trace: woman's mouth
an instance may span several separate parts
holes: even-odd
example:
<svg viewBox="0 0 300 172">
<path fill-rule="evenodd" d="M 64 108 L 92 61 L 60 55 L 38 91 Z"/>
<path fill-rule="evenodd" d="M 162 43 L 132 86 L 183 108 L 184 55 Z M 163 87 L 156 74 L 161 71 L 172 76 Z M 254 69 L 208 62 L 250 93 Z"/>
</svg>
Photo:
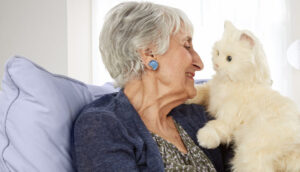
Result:
<svg viewBox="0 0 300 172">
<path fill-rule="evenodd" d="M 186 75 L 188 78 L 193 79 L 193 77 L 196 75 L 194 73 L 188 72 L 187 71 Z"/>
</svg>

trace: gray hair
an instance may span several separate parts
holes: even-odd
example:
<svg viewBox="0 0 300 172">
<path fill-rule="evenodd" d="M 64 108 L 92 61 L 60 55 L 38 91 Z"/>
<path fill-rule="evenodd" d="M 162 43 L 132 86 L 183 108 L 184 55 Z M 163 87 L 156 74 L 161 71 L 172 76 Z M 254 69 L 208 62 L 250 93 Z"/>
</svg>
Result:
<svg viewBox="0 0 300 172">
<path fill-rule="evenodd" d="M 161 55 L 165 53 L 169 46 L 170 36 L 175 34 L 183 27 L 184 29 L 192 34 L 193 30 L 192 24 L 185 14 L 179 9 L 147 2 L 125 2 L 116 6 L 109 11 L 107 15 L 100 34 L 100 44 L 99 46 L 103 62 L 111 76 L 115 81 L 118 86 L 122 87 L 131 79 L 140 77 L 144 71 L 144 67 L 138 50 L 147 50 L 150 46 L 156 48 L 151 52 L 155 55 Z"/>
</svg>

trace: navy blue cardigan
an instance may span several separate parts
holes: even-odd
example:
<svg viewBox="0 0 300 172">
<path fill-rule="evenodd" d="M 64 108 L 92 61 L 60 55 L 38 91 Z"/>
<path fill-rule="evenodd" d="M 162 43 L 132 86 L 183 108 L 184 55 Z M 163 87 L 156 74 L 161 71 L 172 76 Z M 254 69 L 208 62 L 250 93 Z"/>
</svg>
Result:
<svg viewBox="0 0 300 172">
<path fill-rule="evenodd" d="M 140 117 L 122 90 L 119 92 L 106 95 L 86 106 L 75 121 L 72 134 L 73 141 L 72 152 L 75 167 L 79 172 L 118 171 L 147 171 L 160 172 L 164 171 L 163 161 L 156 143 L 142 121 Z M 203 127 L 208 120 L 204 107 L 197 105 L 187 105 L 183 104 L 173 109 L 170 114 L 185 130 L 199 147 L 196 137 L 196 133 L 199 128 Z M 212 162 L 217 170 L 220 172 L 224 171 L 224 167 L 220 148 L 210 150 L 201 148 Z"/>
</svg>

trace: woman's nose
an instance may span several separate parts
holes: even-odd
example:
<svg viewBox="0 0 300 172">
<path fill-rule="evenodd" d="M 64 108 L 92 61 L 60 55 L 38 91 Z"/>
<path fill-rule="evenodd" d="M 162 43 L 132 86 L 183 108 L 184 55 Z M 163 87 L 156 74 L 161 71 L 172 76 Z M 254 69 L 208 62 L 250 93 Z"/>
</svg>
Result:
<svg viewBox="0 0 300 172">
<path fill-rule="evenodd" d="M 196 67 L 196 71 L 199 71 L 203 69 L 204 67 L 203 63 L 200 57 L 196 51 L 194 51 L 193 56 L 193 66 Z"/>
</svg>

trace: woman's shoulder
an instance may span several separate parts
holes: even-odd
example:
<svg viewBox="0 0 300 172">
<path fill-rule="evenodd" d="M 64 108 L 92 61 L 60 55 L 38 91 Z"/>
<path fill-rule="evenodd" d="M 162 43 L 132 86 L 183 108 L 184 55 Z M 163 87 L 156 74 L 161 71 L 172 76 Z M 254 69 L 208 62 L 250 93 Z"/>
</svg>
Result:
<svg viewBox="0 0 300 172">
<path fill-rule="evenodd" d="M 114 121 L 118 121 L 118 119 L 116 115 L 114 105 L 115 107 L 116 101 L 116 97 L 118 93 L 110 93 L 112 94 L 107 94 L 97 99 L 83 107 L 77 116 L 77 117 L 74 121 L 73 126 L 74 124 L 74 129 L 78 129 L 86 127 L 92 128 L 95 124 L 95 126 L 100 124 L 105 121 L 106 123 L 108 122 L 112 123 Z"/>
<path fill-rule="evenodd" d="M 122 91 L 120 91 L 115 93 L 107 94 L 85 106 L 81 111 L 77 117 L 77 118 L 74 123 L 74 128 L 81 128 L 87 126 L 92 126 L 91 123 L 94 124 L 96 120 L 97 122 L 96 126 L 97 125 L 104 123 L 119 124 L 116 126 L 120 126 L 120 124 L 124 124 L 124 126 L 127 126 L 128 120 L 132 119 L 133 115 L 134 117 L 136 112 L 135 110 L 132 106 L 127 98 Z M 104 126 L 107 124 L 103 124 Z"/>
<path fill-rule="evenodd" d="M 117 101 L 116 97 L 118 94 L 118 92 L 113 93 L 107 94 L 106 94 L 99 98 L 86 105 L 81 111 L 81 113 L 90 113 L 102 111 L 109 111 L 113 110 L 112 107 L 113 104 Z"/>
<path fill-rule="evenodd" d="M 122 109 L 123 107 L 130 106 L 130 103 L 122 91 L 121 89 L 119 92 L 109 93 L 111 94 L 106 94 L 99 98 L 84 106 L 79 114 L 79 118 L 80 116 L 81 118 L 82 114 L 89 114 L 93 113 L 98 114 L 115 114 L 115 113 L 118 109 Z"/>
</svg>

